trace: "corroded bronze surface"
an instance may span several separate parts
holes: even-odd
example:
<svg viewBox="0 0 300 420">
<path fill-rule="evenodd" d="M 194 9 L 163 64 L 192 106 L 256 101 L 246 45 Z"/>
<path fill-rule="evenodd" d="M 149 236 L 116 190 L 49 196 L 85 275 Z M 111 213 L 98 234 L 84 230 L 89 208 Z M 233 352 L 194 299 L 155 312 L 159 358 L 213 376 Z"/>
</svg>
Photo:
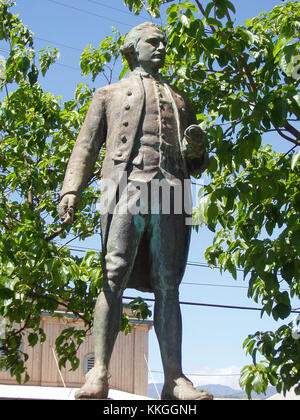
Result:
<svg viewBox="0 0 300 420">
<path fill-rule="evenodd" d="M 108 391 L 108 366 L 120 323 L 121 313 L 121 300 L 124 289 L 128 287 L 155 293 L 154 324 L 160 347 L 165 376 L 164 394 L 175 399 L 211 399 L 210 395 L 197 394 L 191 383 L 184 377 L 181 366 L 181 344 L 182 336 L 178 289 L 184 273 L 189 249 L 191 204 L 189 176 L 201 173 L 206 167 L 208 160 L 205 135 L 196 122 L 195 114 L 188 98 L 177 91 L 160 77 L 159 70 L 164 65 L 166 38 L 156 25 L 147 22 L 132 29 L 124 40 L 123 52 L 131 68 L 130 76 L 120 82 L 98 89 L 91 104 L 68 163 L 62 190 L 59 211 L 61 217 L 72 221 L 74 210 L 87 183 L 93 173 L 100 147 L 106 142 L 106 154 L 102 170 L 101 189 L 101 213 L 104 283 L 96 305 L 94 328 L 95 356 L 95 367 L 87 374 L 86 385 L 77 393 L 77 398 L 106 398 Z"/>
</svg>

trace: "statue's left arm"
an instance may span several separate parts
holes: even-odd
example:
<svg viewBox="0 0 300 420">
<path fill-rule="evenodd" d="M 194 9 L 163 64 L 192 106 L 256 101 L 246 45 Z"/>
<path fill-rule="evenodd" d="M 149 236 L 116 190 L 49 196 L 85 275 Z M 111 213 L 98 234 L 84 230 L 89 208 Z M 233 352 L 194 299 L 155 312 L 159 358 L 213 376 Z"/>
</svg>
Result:
<svg viewBox="0 0 300 420">
<path fill-rule="evenodd" d="M 186 163 L 189 174 L 193 176 L 198 176 L 208 167 L 209 163 L 209 156 L 207 150 L 208 144 L 205 132 L 197 124 L 196 115 L 190 101 L 186 98 L 186 109 L 188 117 L 188 125 L 184 132 L 183 143 L 183 153 Z"/>
</svg>

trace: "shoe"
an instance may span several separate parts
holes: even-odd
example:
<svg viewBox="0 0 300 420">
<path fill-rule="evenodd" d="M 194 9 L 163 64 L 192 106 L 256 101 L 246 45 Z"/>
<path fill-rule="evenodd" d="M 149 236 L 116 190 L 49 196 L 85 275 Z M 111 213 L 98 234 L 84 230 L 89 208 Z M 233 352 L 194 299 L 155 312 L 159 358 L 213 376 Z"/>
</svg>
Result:
<svg viewBox="0 0 300 420">
<path fill-rule="evenodd" d="M 94 366 L 94 368 L 90 370 L 86 376 L 86 382 L 75 394 L 75 400 L 80 400 L 101 399 L 107 399 L 109 390 L 108 381 L 108 376 L 100 377 L 97 371 Z"/>
<path fill-rule="evenodd" d="M 173 384 L 165 384 L 162 391 L 161 396 L 161 400 L 213 400 L 213 395 L 207 392 L 203 391 L 199 391 L 194 388 L 192 383 L 187 379 L 182 377 L 175 380 Z"/>
</svg>

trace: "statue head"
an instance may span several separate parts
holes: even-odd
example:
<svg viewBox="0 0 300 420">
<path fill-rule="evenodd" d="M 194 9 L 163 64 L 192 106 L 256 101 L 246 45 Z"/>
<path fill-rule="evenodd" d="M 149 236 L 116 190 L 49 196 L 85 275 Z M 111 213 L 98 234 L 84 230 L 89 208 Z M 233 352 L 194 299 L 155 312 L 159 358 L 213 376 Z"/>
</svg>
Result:
<svg viewBox="0 0 300 420">
<path fill-rule="evenodd" d="M 150 22 L 145 22 L 133 28 L 126 36 L 121 51 L 128 63 L 131 70 L 138 66 L 142 67 L 146 70 L 156 71 L 163 66 L 165 57 L 166 38 L 164 33 L 160 29 L 158 25 Z"/>
</svg>

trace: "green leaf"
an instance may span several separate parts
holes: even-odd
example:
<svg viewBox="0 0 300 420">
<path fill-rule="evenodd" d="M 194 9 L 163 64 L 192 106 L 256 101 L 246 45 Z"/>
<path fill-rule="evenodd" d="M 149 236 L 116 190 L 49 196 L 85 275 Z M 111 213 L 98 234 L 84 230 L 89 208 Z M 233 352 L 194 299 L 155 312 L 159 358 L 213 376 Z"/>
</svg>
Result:
<svg viewBox="0 0 300 420">
<path fill-rule="evenodd" d="M 1 80 L 5 80 L 6 76 L 5 72 L 6 70 L 6 61 L 4 57 L 2 56 L 0 56 L 0 78 Z"/>
<path fill-rule="evenodd" d="M 180 21 L 182 22 L 183 26 L 186 26 L 184 27 L 189 28 L 190 24 L 190 19 L 184 14 L 183 13 L 180 17 Z"/>
<path fill-rule="evenodd" d="M 60 55 L 59 51 L 55 48 L 54 49 L 50 49 L 50 47 L 45 48 L 47 49 L 43 49 L 39 51 L 39 60 L 41 71 L 44 77 L 49 68 L 56 60 L 59 56 Z"/>
<path fill-rule="evenodd" d="M 290 305 L 282 304 L 284 303 L 278 303 L 272 310 L 272 314 L 275 320 L 288 318 L 287 317 L 291 314 L 291 309 Z"/>
<path fill-rule="evenodd" d="M 286 34 L 281 34 L 278 39 L 274 47 L 273 54 L 274 58 L 281 50 L 293 37 L 289 36 L 284 35 Z"/>
<path fill-rule="evenodd" d="M 211 194 L 206 194 L 201 196 L 198 202 L 197 209 L 197 219 L 201 225 L 206 219 L 206 214 L 208 206 L 210 202 L 211 196 Z"/>
<path fill-rule="evenodd" d="M 28 74 L 29 81 L 31 85 L 31 86 L 35 83 L 37 82 L 39 71 L 38 73 L 38 68 L 33 64 L 32 63 L 31 70 Z"/>
<path fill-rule="evenodd" d="M 256 371 L 254 377 L 254 378 L 252 382 L 252 387 L 254 391 L 258 394 L 262 393 L 262 392 L 264 388 L 264 378 L 260 371 Z"/>
<path fill-rule="evenodd" d="M 288 107 L 288 106 L 287 102 L 281 99 L 276 99 L 273 103 L 273 107 L 271 110 L 271 115 L 272 121 L 275 125 L 280 126 L 284 125 L 284 123 L 287 117 Z"/>
<path fill-rule="evenodd" d="M 279 57 L 279 65 L 281 69 L 287 76 L 291 77 L 293 73 L 295 56 L 299 54 L 297 44 L 291 44 L 293 45 L 288 45 L 281 49 L 278 55 Z"/>
<path fill-rule="evenodd" d="M 238 99 L 234 101 L 231 107 L 231 116 L 232 120 L 237 120 L 242 117 L 243 111 L 243 107 L 242 109 L 243 103 L 241 100 Z"/>
<path fill-rule="evenodd" d="M 38 335 L 34 333 L 30 333 L 28 336 L 28 341 L 30 346 L 33 347 L 37 344 L 38 340 Z"/>
<path fill-rule="evenodd" d="M 294 170 L 297 164 L 300 159 L 300 150 L 299 150 L 296 152 L 295 153 L 292 158 L 291 165 L 291 169 Z"/>
<path fill-rule="evenodd" d="M 13 296 L 15 295 L 13 291 L 7 288 L 2 286 L 1 284 L 0 287 L 0 299 L 7 300 L 15 297 Z"/>
</svg>

